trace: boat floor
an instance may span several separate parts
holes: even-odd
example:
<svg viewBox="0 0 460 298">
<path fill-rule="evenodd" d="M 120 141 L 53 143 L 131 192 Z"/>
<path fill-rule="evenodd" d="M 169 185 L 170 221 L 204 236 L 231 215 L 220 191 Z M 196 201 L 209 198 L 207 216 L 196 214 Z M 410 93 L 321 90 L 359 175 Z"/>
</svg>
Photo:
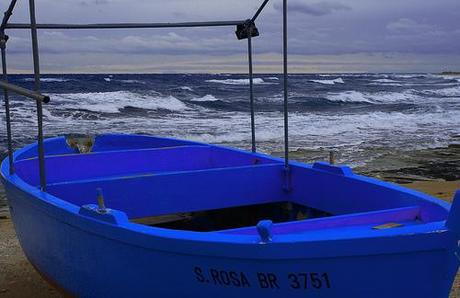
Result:
<svg viewBox="0 0 460 298">
<path fill-rule="evenodd" d="M 334 215 L 298 204 L 289 202 L 280 202 L 211 210 L 196 212 L 175 214 L 131 219 L 132 222 L 157 227 L 170 229 L 203 232 L 220 232 L 229 234 L 254 235 L 258 233 L 255 226 L 262 220 L 270 220 L 274 223 L 273 232 L 277 234 L 299 234 L 311 232 L 317 230 L 340 229 L 344 231 L 357 228 L 364 229 L 383 230 L 422 224 L 423 222 L 419 219 L 420 207 L 414 206 L 352 214 Z"/>
<path fill-rule="evenodd" d="M 331 216 L 331 214 L 312 208 L 307 207 L 299 204 L 288 202 L 277 202 L 273 203 L 259 204 L 252 205 L 202 211 L 198 212 L 182 213 L 141 218 L 131 219 L 132 222 L 153 226 L 178 230 L 183 230 L 205 232 L 224 230 L 246 227 L 255 226 L 259 221 L 268 219 L 275 223 L 293 222 L 301 220 L 326 217 Z"/>
</svg>

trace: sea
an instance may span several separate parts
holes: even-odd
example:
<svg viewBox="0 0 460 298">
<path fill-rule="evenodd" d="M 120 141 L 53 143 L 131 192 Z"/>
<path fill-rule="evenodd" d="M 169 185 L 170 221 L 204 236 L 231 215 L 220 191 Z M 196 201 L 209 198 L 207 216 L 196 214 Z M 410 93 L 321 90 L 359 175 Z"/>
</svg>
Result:
<svg viewBox="0 0 460 298">
<path fill-rule="evenodd" d="M 294 157 L 304 161 L 325 160 L 329 151 L 336 151 L 338 161 L 354 167 L 363 166 L 389 152 L 408 152 L 421 149 L 447 146 L 460 138 L 460 76 L 429 74 L 383 74 L 344 74 L 289 74 L 289 145 Z M 43 75 L 41 81 L 42 93 L 51 96 L 51 102 L 44 105 L 44 134 L 48 137 L 72 133 L 94 134 L 113 133 L 133 133 L 186 139 L 247 149 L 251 147 L 249 80 L 246 74 L 61 74 L 57 75 Z M 254 80 L 254 91 L 257 149 L 262 152 L 281 156 L 283 149 L 283 77 L 277 74 L 256 74 Z M 12 95 L 11 104 L 14 147 L 18 148 L 35 140 L 37 133 L 36 106 L 32 100 Z M 32 75 L 11 75 L 9 81 L 32 90 L 34 84 Z M 3 107 L 0 111 L 0 152 L 6 155 L 5 113 Z"/>
</svg>

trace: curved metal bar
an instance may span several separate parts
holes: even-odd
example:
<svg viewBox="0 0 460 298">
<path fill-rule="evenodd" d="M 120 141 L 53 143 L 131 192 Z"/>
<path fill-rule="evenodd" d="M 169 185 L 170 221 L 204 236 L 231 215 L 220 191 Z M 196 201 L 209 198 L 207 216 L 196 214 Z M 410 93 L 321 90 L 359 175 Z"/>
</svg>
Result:
<svg viewBox="0 0 460 298">
<path fill-rule="evenodd" d="M 17 0 L 12 0 L 7 10 L 4 14 L 4 17 L 0 26 L 0 31 L 4 32 L 3 31 L 7 24 L 9 20 L 12 15 L 12 13 L 16 4 Z"/>
<path fill-rule="evenodd" d="M 42 103 L 50 101 L 49 97 L 40 94 L 40 68 L 37 29 L 119 29 L 142 28 L 165 28 L 198 27 L 235 26 L 246 24 L 248 20 L 226 21 L 196 22 L 168 23 L 119 23 L 97 24 L 37 24 L 35 12 L 35 0 L 29 0 L 30 24 L 20 23 L 8 24 L 9 20 L 16 4 L 17 0 L 11 0 L 10 4 L 0 25 L 2 36 L 4 36 L 4 29 L 31 29 L 35 85 L 35 92 L 10 84 L 6 80 L 6 60 L 4 50 L 2 48 L 2 60 L 4 69 L 5 81 L 0 81 L 0 87 L 4 88 L 5 96 L 5 101 L 7 104 L 7 126 L 10 125 L 8 93 L 9 90 L 36 100 L 37 106 L 38 128 L 38 153 L 40 176 L 40 186 L 43 191 L 46 191 L 45 157 L 43 139 L 43 118 Z M 253 34 L 249 34 L 248 43 L 249 67 L 250 86 L 251 116 L 252 148 L 253 152 L 256 152 L 255 135 L 255 127 L 254 104 L 253 86 L 252 43 L 251 38 Z M 288 166 L 287 120 L 287 58 L 286 53 L 287 49 L 286 24 L 286 0 L 284 0 L 284 47 L 285 95 L 285 132 L 286 170 Z M 265 0 L 250 21 L 253 23 L 264 9 L 269 0 Z M 11 143 L 11 133 L 10 128 L 6 129 L 9 130 L 9 143 Z M 10 145 L 8 150 L 12 152 Z"/>
</svg>

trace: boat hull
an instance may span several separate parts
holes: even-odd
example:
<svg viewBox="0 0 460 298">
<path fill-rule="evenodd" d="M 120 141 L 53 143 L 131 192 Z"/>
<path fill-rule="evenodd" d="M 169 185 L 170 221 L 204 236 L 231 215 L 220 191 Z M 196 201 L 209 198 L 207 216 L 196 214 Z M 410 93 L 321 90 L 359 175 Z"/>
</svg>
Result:
<svg viewBox="0 0 460 298">
<path fill-rule="evenodd" d="M 131 242 L 136 236 L 127 231 L 121 231 L 126 240 L 113 239 L 102 231 L 111 225 L 79 216 L 39 200 L 33 195 L 6 181 L 6 189 L 14 225 L 23 250 L 32 264 L 48 279 L 72 295 L 87 297 L 112 297 L 143 296 L 168 297 L 448 297 L 453 278 L 458 267 L 453 251 L 454 247 L 450 233 L 440 232 L 439 247 L 427 245 L 425 250 L 377 254 L 371 249 L 376 243 L 368 242 L 369 253 L 358 255 L 347 255 L 348 245 L 341 246 L 341 242 L 329 241 L 330 256 L 279 258 L 269 249 L 261 250 L 262 255 L 257 258 L 213 256 L 198 249 L 177 253 L 180 242 L 172 242 L 172 246 L 156 249 Z M 163 240 L 150 237 L 152 242 Z M 362 241 L 359 246 L 367 246 Z"/>
</svg>

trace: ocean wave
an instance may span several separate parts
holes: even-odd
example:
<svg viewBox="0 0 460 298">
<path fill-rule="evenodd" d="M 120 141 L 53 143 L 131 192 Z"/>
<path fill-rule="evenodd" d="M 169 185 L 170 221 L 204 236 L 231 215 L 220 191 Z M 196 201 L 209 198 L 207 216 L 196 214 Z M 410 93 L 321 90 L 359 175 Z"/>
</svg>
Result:
<svg viewBox="0 0 460 298">
<path fill-rule="evenodd" d="M 117 91 L 113 92 L 78 93 L 58 94 L 52 94 L 53 102 L 57 103 L 56 108 L 69 109 L 67 108 L 85 110 L 94 112 L 109 113 L 120 113 L 122 109 L 129 107 L 151 110 L 158 110 L 181 111 L 186 110 L 187 108 L 186 104 L 172 96 L 166 96 L 147 94 L 141 94 L 125 91 Z"/>
<path fill-rule="evenodd" d="M 337 79 L 329 80 L 309 80 L 312 82 L 326 85 L 343 84 L 345 83 L 343 79 L 341 78 L 335 78 Z"/>
<path fill-rule="evenodd" d="M 446 88 L 434 90 L 424 90 L 419 92 L 423 94 L 426 95 L 431 95 L 447 97 L 459 97 L 460 95 L 460 86 L 458 86 L 456 87 Z"/>
<path fill-rule="evenodd" d="M 124 79 L 126 80 L 116 80 L 122 83 L 133 84 L 145 84 L 145 82 L 140 80 L 128 79 Z M 109 80 L 110 82 L 110 79 Z"/>
<path fill-rule="evenodd" d="M 399 81 L 397 81 L 389 79 L 375 79 L 377 80 L 372 80 L 372 82 L 381 83 L 399 83 Z"/>
<path fill-rule="evenodd" d="M 217 79 L 212 79 L 210 80 L 206 80 L 206 82 L 212 83 L 216 83 L 230 85 L 249 85 L 249 79 L 221 79 L 223 80 Z M 275 84 L 270 82 L 266 82 L 261 78 L 254 78 L 253 80 L 253 84 Z"/>
<path fill-rule="evenodd" d="M 398 148 L 402 146 L 407 147 L 433 145 L 433 141 L 443 141 L 448 140 L 451 133 L 458 121 L 459 112 L 455 111 L 441 112 L 435 112 L 422 114 L 414 113 L 390 112 L 372 112 L 364 114 L 332 114 L 290 113 L 290 135 L 297 145 L 306 148 L 312 148 L 316 146 L 324 147 L 328 146 L 337 147 L 339 143 L 343 146 L 360 144 L 364 138 L 367 143 L 384 144 Z M 204 142 L 217 143 L 240 143 L 249 144 L 251 136 L 245 125 L 247 118 L 246 114 L 238 113 L 228 118 L 223 119 L 215 117 L 200 119 L 194 119 L 194 125 L 200 129 L 191 134 L 187 131 L 179 133 L 175 137 L 191 139 Z M 257 141 L 276 145 L 282 143 L 283 129 L 283 115 L 279 112 L 258 114 L 258 127 L 256 135 Z M 233 123 L 232 130 L 226 129 L 228 122 Z M 212 133 L 207 129 L 213 128 Z M 447 127 L 451 130 L 440 129 Z M 421 130 L 421 126 L 428 129 Z M 356 133 L 357 129 L 361 133 Z"/>
<path fill-rule="evenodd" d="M 216 98 L 212 95 L 205 95 L 205 96 L 197 98 L 193 98 L 189 100 L 191 101 L 196 102 L 211 102 L 218 101 L 220 100 Z"/>
<path fill-rule="evenodd" d="M 420 97 L 416 95 L 409 91 L 399 92 L 384 92 L 370 93 L 354 91 L 344 91 L 346 92 L 334 93 L 329 93 L 326 97 L 328 100 L 336 102 L 355 103 L 383 104 L 394 103 L 411 103 L 417 101 Z"/>
<path fill-rule="evenodd" d="M 433 75 L 429 74 L 425 74 L 419 73 L 421 74 L 391 74 L 390 77 L 393 78 L 406 79 L 423 78 L 431 77 Z"/>
<path fill-rule="evenodd" d="M 449 75 L 433 75 L 434 78 L 438 78 L 451 81 L 455 81 L 460 83 L 460 78 L 459 76 Z"/>
<path fill-rule="evenodd" d="M 186 86 L 182 86 L 180 87 L 179 88 L 179 89 L 192 92 L 194 91 L 193 88 Z"/>
<path fill-rule="evenodd" d="M 71 79 L 59 78 L 40 78 L 40 81 L 43 82 L 66 82 L 71 81 Z M 33 78 L 24 78 L 23 81 L 28 82 L 33 82 L 36 80 Z"/>
</svg>

